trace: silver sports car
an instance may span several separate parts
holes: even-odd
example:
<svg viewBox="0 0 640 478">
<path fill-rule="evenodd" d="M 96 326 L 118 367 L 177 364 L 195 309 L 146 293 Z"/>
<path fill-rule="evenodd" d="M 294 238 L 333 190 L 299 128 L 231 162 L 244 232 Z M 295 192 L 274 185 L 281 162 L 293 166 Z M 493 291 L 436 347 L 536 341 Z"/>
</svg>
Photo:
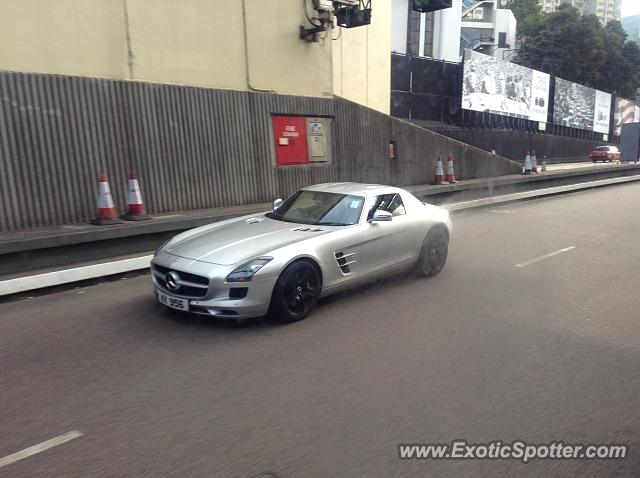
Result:
<svg viewBox="0 0 640 478">
<path fill-rule="evenodd" d="M 447 257 L 451 223 L 448 211 L 422 202 L 405 190 L 388 186 L 351 183 L 330 183 L 311 186 L 300 190 L 284 201 L 276 199 L 272 212 L 253 214 L 200 227 L 177 235 L 157 250 L 151 265 L 154 291 L 160 303 L 179 310 L 223 318 L 242 319 L 269 314 L 282 321 L 291 322 L 305 318 L 316 305 L 318 298 L 391 273 L 412 269 L 422 276 L 435 276 L 443 267 Z"/>
</svg>

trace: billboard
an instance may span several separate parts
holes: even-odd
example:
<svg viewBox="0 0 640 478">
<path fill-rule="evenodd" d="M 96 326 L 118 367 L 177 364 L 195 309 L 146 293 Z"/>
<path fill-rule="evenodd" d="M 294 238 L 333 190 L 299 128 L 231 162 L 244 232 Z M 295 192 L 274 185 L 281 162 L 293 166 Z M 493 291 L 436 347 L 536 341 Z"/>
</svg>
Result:
<svg viewBox="0 0 640 478">
<path fill-rule="evenodd" d="M 616 106 L 614 118 L 614 135 L 619 136 L 621 135 L 622 125 L 625 124 L 640 122 L 640 107 L 631 101 L 623 98 L 616 98 Z"/>
<path fill-rule="evenodd" d="M 565 80 L 556 77 L 555 84 L 554 107 L 554 123 L 561 125 L 579 129 L 589 130 L 605 134 L 609 132 L 611 111 L 611 95 L 607 93 Z"/>
<path fill-rule="evenodd" d="M 466 51 L 463 71 L 462 108 L 470 110 L 493 113 L 527 119 L 546 123 L 549 103 L 550 75 L 473 51 Z"/>
<path fill-rule="evenodd" d="M 594 131 L 600 133 L 608 134 L 610 129 L 612 99 L 612 95 L 598 90 L 596 90 L 595 102 Z"/>
</svg>

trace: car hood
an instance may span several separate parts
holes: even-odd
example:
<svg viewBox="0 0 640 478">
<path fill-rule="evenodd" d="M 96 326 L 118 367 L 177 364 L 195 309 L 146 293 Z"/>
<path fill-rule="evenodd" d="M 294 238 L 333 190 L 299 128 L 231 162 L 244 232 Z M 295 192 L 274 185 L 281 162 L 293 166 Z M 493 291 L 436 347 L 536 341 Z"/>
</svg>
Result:
<svg viewBox="0 0 640 478">
<path fill-rule="evenodd" d="M 193 260 L 222 265 L 231 265 L 266 254 L 270 251 L 313 237 L 331 232 L 335 227 L 306 225 L 280 221 L 270 219 L 262 215 L 251 215 L 201 227 L 177 236 L 165 247 L 164 251 L 170 254 Z"/>
</svg>

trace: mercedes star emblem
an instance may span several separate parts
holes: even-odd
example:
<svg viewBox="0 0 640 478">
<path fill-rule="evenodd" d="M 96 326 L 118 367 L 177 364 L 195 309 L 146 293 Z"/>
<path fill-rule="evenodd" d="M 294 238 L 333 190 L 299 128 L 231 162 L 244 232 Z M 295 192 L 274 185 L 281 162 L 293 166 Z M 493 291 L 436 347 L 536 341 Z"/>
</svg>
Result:
<svg viewBox="0 0 640 478">
<path fill-rule="evenodd" d="M 174 291 L 180 288 L 180 284 L 179 282 L 180 278 L 177 273 L 176 273 L 172 271 L 168 273 L 167 272 L 165 279 L 166 287 L 170 290 Z"/>
</svg>

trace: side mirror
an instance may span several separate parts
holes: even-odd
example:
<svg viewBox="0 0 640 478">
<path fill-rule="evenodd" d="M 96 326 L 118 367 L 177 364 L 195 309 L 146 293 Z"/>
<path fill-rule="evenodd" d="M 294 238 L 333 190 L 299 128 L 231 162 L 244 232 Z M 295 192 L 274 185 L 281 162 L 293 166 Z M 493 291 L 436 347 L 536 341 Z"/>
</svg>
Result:
<svg viewBox="0 0 640 478">
<path fill-rule="evenodd" d="M 390 212 L 382 210 L 377 210 L 376 212 L 375 210 L 373 217 L 370 222 L 383 222 L 392 221 L 393 216 Z"/>
<path fill-rule="evenodd" d="M 280 207 L 283 203 L 283 200 L 279 198 L 277 199 L 275 199 L 272 204 L 273 208 L 274 211 Z"/>
</svg>

